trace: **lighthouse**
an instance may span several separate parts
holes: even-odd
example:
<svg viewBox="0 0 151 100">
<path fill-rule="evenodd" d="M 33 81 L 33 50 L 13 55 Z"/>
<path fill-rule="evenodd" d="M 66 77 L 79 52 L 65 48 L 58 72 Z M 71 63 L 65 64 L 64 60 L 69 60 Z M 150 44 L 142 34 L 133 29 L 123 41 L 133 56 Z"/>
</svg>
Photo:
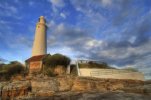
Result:
<svg viewBox="0 0 151 100">
<path fill-rule="evenodd" d="M 39 20 L 36 25 L 35 34 L 35 35 L 32 51 L 32 56 L 44 55 L 47 54 L 47 46 L 46 41 L 47 43 L 46 39 L 47 41 L 46 37 L 47 39 L 46 35 L 47 37 L 46 32 L 46 28 L 47 30 L 46 25 L 46 21 L 44 17 L 45 16 L 40 16 Z"/>
<path fill-rule="evenodd" d="M 29 70 L 29 74 L 32 73 L 37 73 L 41 71 L 43 67 L 43 59 L 47 54 L 47 43 L 46 45 L 47 39 L 46 31 L 47 29 L 46 25 L 46 21 L 44 17 L 45 16 L 40 16 L 40 17 L 36 25 L 35 34 L 34 41 L 33 41 L 32 56 L 30 58 L 25 61 L 26 66 Z"/>
</svg>

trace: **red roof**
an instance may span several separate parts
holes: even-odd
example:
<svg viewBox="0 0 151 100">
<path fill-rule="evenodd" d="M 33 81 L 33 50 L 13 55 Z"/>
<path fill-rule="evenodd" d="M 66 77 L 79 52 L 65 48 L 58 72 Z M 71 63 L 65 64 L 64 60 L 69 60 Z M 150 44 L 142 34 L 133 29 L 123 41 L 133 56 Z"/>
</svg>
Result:
<svg viewBox="0 0 151 100">
<path fill-rule="evenodd" d="M 30 58 L 26 60 L 26 62 L 37 61 L 41 61 L 45 55 L 36 55 L 38 56 L 33 56 Z"/>
</svg>

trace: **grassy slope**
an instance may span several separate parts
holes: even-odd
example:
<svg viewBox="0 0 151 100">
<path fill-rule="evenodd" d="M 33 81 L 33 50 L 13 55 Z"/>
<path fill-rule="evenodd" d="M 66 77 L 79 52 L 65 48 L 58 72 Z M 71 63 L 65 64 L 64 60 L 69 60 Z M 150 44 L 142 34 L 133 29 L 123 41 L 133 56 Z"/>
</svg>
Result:
<svg viewBox="0 0 151 100">
<path fill-rule="evenodd" d="M 109 69 L 116 69 L 114 68 L 104 64 L 92 63 L 86 63 L 84 64 L 79 64 L 79 67 L 82 68 L 96 68 Z"/>
</svg>

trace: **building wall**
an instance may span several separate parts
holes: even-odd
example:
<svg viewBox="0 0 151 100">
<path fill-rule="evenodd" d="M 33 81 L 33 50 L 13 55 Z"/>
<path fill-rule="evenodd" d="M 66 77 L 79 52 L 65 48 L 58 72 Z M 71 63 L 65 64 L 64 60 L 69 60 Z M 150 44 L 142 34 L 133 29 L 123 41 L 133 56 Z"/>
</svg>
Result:
<svg viewBox="0 0 151 100">
<path fill-rule="evenodd" d="M 87 76 L 101 78 L 107 78 L 122 79 L 127 79 L 140 80 L 144 80 L 144 75 L 142 73 L 138 72 L 133 72 L 124 70 L 110 69 L 101 69 L 93 68 L 95 69 L 90 68 L 92 69 L 88 68 L 80 68 L 79 72 L 80 70 L 80 76 Z"/>
<path fill-rule="evenodd" d="M 30 62 L 29 67 L 29 73 L 38 72 L 40 72 L 42 68 L 42 61 L 37 61 L 33 62 Z"/>
</svg>

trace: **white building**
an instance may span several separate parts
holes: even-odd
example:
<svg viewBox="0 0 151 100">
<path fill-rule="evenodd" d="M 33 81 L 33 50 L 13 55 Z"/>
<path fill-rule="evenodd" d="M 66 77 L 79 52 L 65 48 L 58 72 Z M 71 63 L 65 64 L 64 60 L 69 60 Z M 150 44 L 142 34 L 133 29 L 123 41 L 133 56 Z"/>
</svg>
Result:
<svg viewBox="0 0 151 100">
<path fill-rule="evenodd" d="M 131 71 L 120 69 L 111 69 L 95 68 L 80 68 L 79 64 L 86 64 L 90 62 L 94 62 L 96 61 L 84 60 L 76 60 L 78 61 L 74 61 L 76 66 L 77 71 L 77 75 L 79 76 L 86 77 L 90 77 L 103 78 L 107 78 L 111 79 L 109 78 L 118 79 L 125 79 L 138 80 L 142 80 L 142 81 L 144 80 L 144 76 L 141 72 L 137 72 Z"/>
</svg>

